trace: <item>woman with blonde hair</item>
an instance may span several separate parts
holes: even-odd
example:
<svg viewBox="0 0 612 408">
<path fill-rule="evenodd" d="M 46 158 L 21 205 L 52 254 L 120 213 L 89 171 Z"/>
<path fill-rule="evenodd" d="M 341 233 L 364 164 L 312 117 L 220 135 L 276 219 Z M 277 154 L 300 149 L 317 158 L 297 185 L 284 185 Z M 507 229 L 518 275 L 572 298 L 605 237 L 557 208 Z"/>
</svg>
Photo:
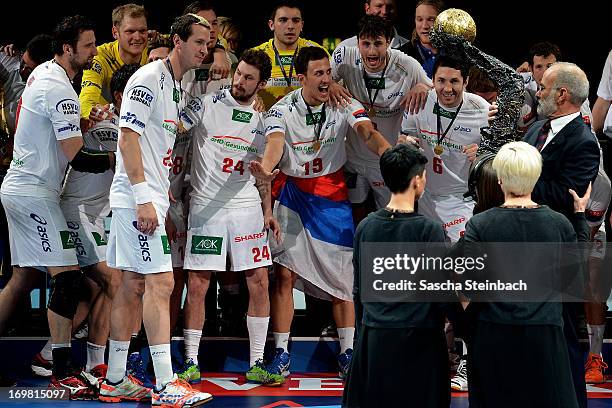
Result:
<svg viewBox="0 0 612 408">
<path fill-rule="evenodd" d="M 486 298 L 480 305 L 468 362 L 470 386 L 470 405 L 481 407 L 578 407 L 571 374 L 568 354 L 563 330 L 562 306 L 555 298 L 532 301 L 497 301 L 499 294 Z M 501 257 L 499 262 L 495 262 L 495 254 L 489 257 L 491 271 L 498 272 L 506 263 L 513 279 L 535 273 L 551 273 L 551 284 L 557 283 L 552 277 L 561 275 L 561 267 L 557 257 L 551 257 L 547 251 L 542 251 L 540 243 L 567 243 L 576 241 L 576 234 L 572 225 L 564 216 L 532 200 L 531 193 L 540 176 L 542 168 L 542 157 L 536 148 L 524 142 L 512 142 L 503 146 L 494 158 L 492 166 L 504 196 L 504 205 L 491 208 L 473 216 L 467 224 L 464 238 L 466 243 L 483 242 L 504 243 L 515 248 L 518 242 L 529 243 L 519 256 Z M 583 206 L 587 203 L 568 191 L 576 198 L 576 207 Z M 487 246 L 488 251 L 495 246 Z"/>
</svg>

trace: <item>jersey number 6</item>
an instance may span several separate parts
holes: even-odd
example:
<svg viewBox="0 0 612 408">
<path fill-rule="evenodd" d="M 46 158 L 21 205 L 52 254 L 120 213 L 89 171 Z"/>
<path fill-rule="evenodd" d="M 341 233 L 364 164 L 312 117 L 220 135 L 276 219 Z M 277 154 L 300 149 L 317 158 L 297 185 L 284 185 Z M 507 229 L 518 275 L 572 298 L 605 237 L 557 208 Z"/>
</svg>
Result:
<svg viewBox="0 0 612 408">
<path fill-rule="evenodd" d="M 438 157 L 434 157 L 432 162 L 433 170 L 434 172 L 438 174 L 442 174 L 443 170 L 443 164 L 442 159 L 441 159 Z"/>
</svg>

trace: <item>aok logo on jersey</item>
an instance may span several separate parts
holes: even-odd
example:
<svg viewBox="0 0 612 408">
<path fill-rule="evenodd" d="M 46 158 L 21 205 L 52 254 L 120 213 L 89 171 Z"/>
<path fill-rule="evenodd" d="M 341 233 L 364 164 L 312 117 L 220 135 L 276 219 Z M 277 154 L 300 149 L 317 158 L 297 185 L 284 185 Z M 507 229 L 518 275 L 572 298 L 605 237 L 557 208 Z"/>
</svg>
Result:
<svg viewBox="0 0 612 408">
<path fill-rule="evenodd" d="M 129 99 L 133 101 L 138 102 L 150 108 L 153 98 L 152 91 L 147 87 L 139 85 L 129 90 Z"/>
<path fill-rule="evenodd" d="M 287 65 L 291 66 L 293 62 L 293 56 L 291 55 L 281 55 L 279 59 L 281 64 L 284 66 Z"/>
<path fill-rule="evenodd" d="M 201 255 L 220 255 L 223 241 L 223 237 L 204 236 L 194 235 L 192 238 L 191 253 Z"/>
<path fill-rule="evenodd" d="M 92 235 L 96 244 L 96 246 L 106 246 L 108 242 L 107 241 L 102 235 L 97 232 L 92 232 Z"/>
<path fill-rule="evenodd" d="M 232 118 L 233 122 L 234 121 L 245 123 L 250 123 L 253 113 L 249 112 L 241 111 L 242 110 L 233 109 Z"/>
<path fill-rule="evenodd" d="M 79 115 L 80 109 L 78 102 L 72 99 L 63 99 L 56 104 L 56 110 L 60 113 L 66 115 Z"/>
<path fill-rule="evenodd" d="M 384 77 L 382 78 L 367 78 L 366 81 L 366 87 L 369 89 L 385 89 L 385 79 Z"/>
<path fill-rule="evenodd" d="M 74 231 L 60 231 L 60 235 L 63 249 L 75 249 L 76 253 L 81 256 L 86 255 L 86 252 L 82 241 L 79 236 L 78 232 Z M 68 227 L 72 228 L 69 222 Z"/>
<path fill-rule="evenodd" d="M 306 125 L 309 126 L 320 123 L 320 122 L 322 118 L 322 114 L 321 112 L 317 112 L 315 113 L 306 115 Z"/>
</svg>

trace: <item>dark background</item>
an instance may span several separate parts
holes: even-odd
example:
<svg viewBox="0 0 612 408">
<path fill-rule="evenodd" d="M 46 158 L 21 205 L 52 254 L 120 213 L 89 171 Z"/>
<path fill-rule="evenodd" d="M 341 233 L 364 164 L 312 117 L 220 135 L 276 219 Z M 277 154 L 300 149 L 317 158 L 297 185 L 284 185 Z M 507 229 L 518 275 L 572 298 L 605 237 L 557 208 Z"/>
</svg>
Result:
<svg viewBox="0 0 612 408">
<path fill-rule="evenodd" d="M 525 58 L 529 48 L 535 42 L 547 40 L 560 45 L 564 60 L 576 63 L 586 71 L 591 83 L 591 103 L 593 103 L 605 59 L 612 46 L 612 25 L 609 20 L 609 10 L 605 2 L 590 1 L 572 2 L 570 8 L 560 1 L 540 0 L 513 2 L 504 0 L 490 1 L 446 0 L 447 7 L 461 8 L 469 12 L 476 21 L 478 32 L 475 44 L 485 52 L 495 56 L 514 67 L 518 66 Z M 38 3 L 9 0 L 2 5 L 2 27 L 0 31 L 0 45 L 12 42 L 22 46 L 34 35 L 40 32 L 49 32 L 63 15 L 82 14 L 94 19 L 98 44 L 111 40 L 111 12 L 114 7 L 128 1 L 71 1 Z M 363 0 L 337 1 L 310 0 L 303 2 L 303 15 L 305 22 L 303 37 L 319 42 L 325 37 L 336 37 L 345 38 L 354 34 L 357 22 L 363 14 Z M 233 17 L 243 30 L 242 48 L 257 45 L 271 37 L 267 22 L 274 1 L 247 2 L 226 0 L 214 2 L 218 14 Z M 181 12 L 188 1 L 181 0 L 169 2 L 144 1 L 135 3 L 144 4 L 149 14 L 149 27 L 167 32 L 172 19 Z M 403 37 L 409 37 L 414 26 L 414 1 L 398 0 L 398 20 L 396 26 Z"/>
</svg>

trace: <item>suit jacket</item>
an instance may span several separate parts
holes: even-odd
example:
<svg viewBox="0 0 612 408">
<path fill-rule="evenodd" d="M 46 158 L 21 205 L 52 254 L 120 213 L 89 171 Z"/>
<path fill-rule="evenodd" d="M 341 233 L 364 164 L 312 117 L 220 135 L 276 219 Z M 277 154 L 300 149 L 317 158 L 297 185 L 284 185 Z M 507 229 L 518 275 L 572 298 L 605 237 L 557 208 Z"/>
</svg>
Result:
<svg viewBox="0 0 612 408">
<path fill-rule="evenodd" d="M 597 177 L 600 160 L 600 149 L 595 136 L 579 115 L 562 129 L 548 144 L 541 152 L 543 160 L 542 173 L 532 193 L 532 199 L 537 203 L 547 205 L 554 210 L 563 214 L 571 220 L 574 212 L 573 201 L 568 189 L 574 189 L 580 197 L 585 194 L 588 184 Z M 523 141 L 535 146 L 542 127 L 546 121 L 542 120 L 534 123 L 524 136 Z"/>
</svg>

